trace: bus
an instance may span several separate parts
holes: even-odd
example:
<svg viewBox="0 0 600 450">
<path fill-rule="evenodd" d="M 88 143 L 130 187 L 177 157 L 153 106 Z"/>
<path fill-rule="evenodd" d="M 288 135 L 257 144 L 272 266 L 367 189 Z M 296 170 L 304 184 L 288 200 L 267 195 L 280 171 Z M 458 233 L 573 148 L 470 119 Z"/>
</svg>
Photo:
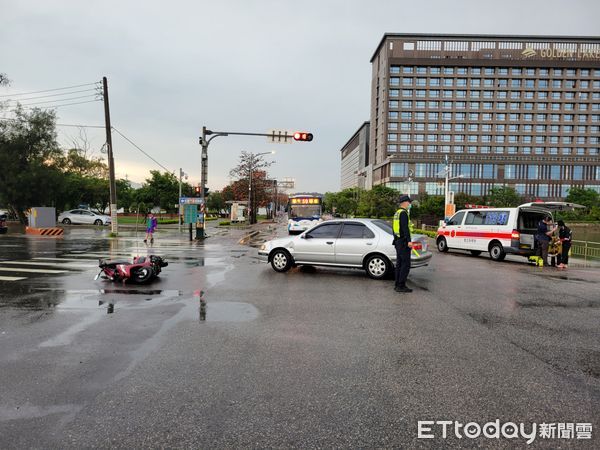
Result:
<svg viewBox="0 0 600 450">
<path fill-rule="evenodd" d="M 288 205 L 288 230 L 289 234 L 299 234 L 319 223 L 322 222 L 322 203 L 323 195 L 316 193 L 298 193 L 289 196 Z"/>
</svg>

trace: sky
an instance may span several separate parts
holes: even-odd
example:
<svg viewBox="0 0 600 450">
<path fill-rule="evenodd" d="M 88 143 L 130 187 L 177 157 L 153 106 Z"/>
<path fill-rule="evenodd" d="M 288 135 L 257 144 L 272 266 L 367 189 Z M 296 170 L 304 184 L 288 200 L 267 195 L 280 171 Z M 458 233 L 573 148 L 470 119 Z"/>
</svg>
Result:
<svg viewBox="0 0 600 450">
<path fill-rule="evenodd" d="M 116 175 L 138 184 L 150 177 L 149 170 L 183 171 L 189 175 L 188 183 L 200 182 L 200 147 L 197 142 L 203 126 L 215 131 L 265 133 L 272 129 L 313 132 L 314 141 L 272 145 L 264 137 L 217 137 L 210 143 L 207 186 L 215 192 L 231 182 L 229 172 L 237 163 L 241 152 L 277 152 L 264 158 L 275 162 L 268 171 L 271 178 L 295 178 L 295 191 L 327 192 L 340 190 L 340 149 L 369 116 L 371 79 L 371 58 L 384 33 L 524 34 L 600 36 L 600 3 L 596 0 L 418 0 L 222 0 L 120 1 L 0 0 L 0 73 L 6 73 L 12 85 L 0 88 L 0 99 L 23 98 L 9 95 L 94 83 L 107 76 L 112 125 L 161 165 L 157 164 L 116 133 L 112 133 Z M 104 125 L 104 107 L 100 101 L 57 108 L 58 124 Z M 102 128 L 86 128 L 86 139 L 93 155 L 106 157 L 100 151 L 106 139 Z M 79 139 L 80 128 L 58 126 L 59 142 L 66 148 Z M 49 94 L 94 88 L 88 86 Z M 70 97 L 93 95 L 91 90 Z M 36 100 L 52 101 L 65 95 Z M 95 99 L 89 96 L 71 103 Z"/>
</svg>

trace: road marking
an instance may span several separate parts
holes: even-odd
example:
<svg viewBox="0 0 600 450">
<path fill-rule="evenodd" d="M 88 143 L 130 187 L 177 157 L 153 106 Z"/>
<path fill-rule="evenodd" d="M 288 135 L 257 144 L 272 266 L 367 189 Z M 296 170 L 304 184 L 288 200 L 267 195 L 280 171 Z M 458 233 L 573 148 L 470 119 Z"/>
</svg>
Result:
<svg viewBox="0 0 600 450">
<path fill-rule="evenodd" d="M 13 261 L 9 260 L 7 261 L 0 261 L 0 264 L 23 265 L 44 266 L 66 268 L 78 268 L 76 267 L 85 268 L 89 268 L 96 267 L 96 265 L 86 264 L 80 264 L 67 262 L 63 263 L 42 262 L 30 261 Z"/>
<path fill-rule="evenodd" d="M 0 267 L 0 271 L 16 272 L 39 273 L 46 273 L 50 274 L 65 273 L 69 271 L 65 270 L 61 270 L 43 269 L 33 269 L 17 267 Z"/>
<path fill-rule="evenodd" d="M 16 281 L 26 279 L 26 277 L 16 277 L 4 276 L 0 276 L 0 281 Z"/>
</svg>

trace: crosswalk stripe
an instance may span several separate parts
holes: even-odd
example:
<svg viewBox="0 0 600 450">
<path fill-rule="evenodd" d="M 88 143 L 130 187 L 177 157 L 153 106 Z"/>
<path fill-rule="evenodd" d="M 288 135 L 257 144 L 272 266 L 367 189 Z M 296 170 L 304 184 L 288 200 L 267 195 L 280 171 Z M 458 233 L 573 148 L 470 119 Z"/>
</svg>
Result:
<svg viewBox="0 0 600 450">
<path fill-rule="evenodd" d="M 53 266 L 57 267 L 70 268 L 89 268 L 96 267 L 96 265 L 86 264 L 80 264 L 71 262 L 59 263 L 48 262 L 26 261 L 12 261 L 0 261 L 0 264 L 21 265 L 46 266 Z"/>
<path fill-rule="evenodd" d="M 18 267 L 0 267 L 0 271 L 15 272 L 39 273 L 44 273 L 53 274 L 69 272 L 66 270 L 43 269 L 34 269 Z"/>
<path fill-rule="evenodd" d="M 0 281 L 16 281 L 26 279 L 26 277 L 16 277 L 4 276 L 0 276 Z"/>
</svg>

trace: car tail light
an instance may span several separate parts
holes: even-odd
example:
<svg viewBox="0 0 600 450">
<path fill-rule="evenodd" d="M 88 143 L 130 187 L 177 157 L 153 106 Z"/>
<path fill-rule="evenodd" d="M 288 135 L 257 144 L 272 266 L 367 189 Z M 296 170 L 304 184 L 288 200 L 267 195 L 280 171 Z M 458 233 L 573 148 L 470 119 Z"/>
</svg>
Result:
<svg viewBox="0 0 600 450">
<path fill-rule="evenodd" d="M 520 240 L 520 232 L 517 230 L 513 230 L 511 235 L 511 239 L 514 240 Z"/>
<path fill-rule="evenodd" d="M 417 250 L 422 250 L 423 248 L 422 243 L 420 242 L 413 242 L 412 245 L 412 249 Z"/>
</svg>

